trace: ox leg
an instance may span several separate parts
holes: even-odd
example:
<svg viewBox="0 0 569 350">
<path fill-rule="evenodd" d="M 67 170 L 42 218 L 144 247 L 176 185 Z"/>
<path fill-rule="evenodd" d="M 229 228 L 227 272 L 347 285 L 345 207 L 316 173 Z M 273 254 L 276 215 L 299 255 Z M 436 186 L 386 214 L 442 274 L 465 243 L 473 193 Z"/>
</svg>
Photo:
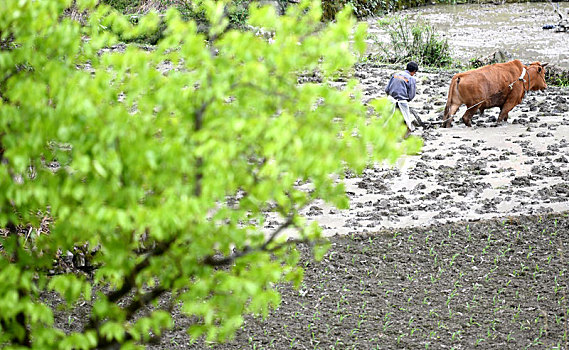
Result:
<svg viewBox="0 0 569 350">
<path fill-rule="evenodd" d="M 459 104 L 453 104 L 447 109 L 449 110 L 445 109 L 445 111 L 443 119 L 443 127 L 448 128 L 452 126 L 452 122 L 454 118 L 456 113 L 460 106 Z"/>
<path fill-rule="evenodd" d="M 506 122 L 508 118 L 508 113 L 518 104 L 516 104 L 512 102 L 506 102 L 502 107 L 498 118 L 497 120 L 497 124 L 498 123 Z"/>
<path fill-rule="evenodd" d="M 472 117 L 476 112 L 479 109 L 474 109 L 476 108 L 468 110 L 467 110 L 462 117 L 462 119 L 465 125 L 469 127 L 471 127 L 472 126 L 471 121 Z"/>
</svg>

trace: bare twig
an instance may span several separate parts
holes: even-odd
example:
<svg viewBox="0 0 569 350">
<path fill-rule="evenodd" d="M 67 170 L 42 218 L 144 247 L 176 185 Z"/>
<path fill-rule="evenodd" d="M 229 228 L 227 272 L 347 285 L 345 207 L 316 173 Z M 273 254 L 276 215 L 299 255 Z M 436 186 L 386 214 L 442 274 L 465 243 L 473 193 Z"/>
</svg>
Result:
<svg viewBox="0 0 569 350">
<path fill-rule="evenodd" d="M 33 228 L 34 227 L 30 226 L 29 230 L 25 237 L 24 245 L 26 244 L 30 236 L 33 229 Z"/>
<path fill-rule="evenodd" d="M 129 321 L 133 318 L 137 311 L 146 306 L 169 290 L 161 286 L 157 286 L 149 292 L 148 292 L 136 298 L 127 306 L 123 309 L 126 311 L 126 320 Z"/>
<path fill-rule="evenodd" d="M 128 276 L 125 277 L 124 283 L 121 288 L 110 293 L 107 296 L 108 301 L 112 303 L 116 303 L 130 292 L 135 286 L 135 280 L 137 275 L 144 269 L 150 265 L 150 261 L 152 257 L 163 255 L 171 246 L 175 240 L 175 236 L 168 240 L 156 245 L 156 247 L 147 254 L 142 261 L 135 265 Z M 84 331 L 91 329 L 97 330 L 97 333 L 100 325 L 100 320 L 93 319 L 92 317 L 85 327 Z"/>
<path fill-rule="evenodd" d="M 560 18 L 560 20 L 563 20 L 564 19 L 564 15 L 561 12 L 558 7 L 555 6 L 551 0 L 548 0 L 549 4 L 550 3 L 553 8 L 554 12 L 556 12 Z"/>
</svg>

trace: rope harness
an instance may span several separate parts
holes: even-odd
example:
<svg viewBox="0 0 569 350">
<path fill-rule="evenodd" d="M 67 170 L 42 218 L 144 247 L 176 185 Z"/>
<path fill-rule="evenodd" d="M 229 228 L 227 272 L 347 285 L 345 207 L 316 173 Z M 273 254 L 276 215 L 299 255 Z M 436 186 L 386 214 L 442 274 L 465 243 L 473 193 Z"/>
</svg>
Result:
<svg viewBox="0 0 569 350">
<path fill-rule="evenodd" d="M 520 76 L 517 80 L 513 82 L 508 85 L 511 91 L 513 89 L 513 85 L 518 81 L 523 81 L 525 84 L 525 81 L 524 76 L 525 76 L 527 71 L 525 67 L 524 66 L 522 72 Z M 528 90 L 525 90 L 525 85 L 523 86 L 525 91 L 527 92 L 529 89 L 529 73 L 528 76 Z"/>
</svg>

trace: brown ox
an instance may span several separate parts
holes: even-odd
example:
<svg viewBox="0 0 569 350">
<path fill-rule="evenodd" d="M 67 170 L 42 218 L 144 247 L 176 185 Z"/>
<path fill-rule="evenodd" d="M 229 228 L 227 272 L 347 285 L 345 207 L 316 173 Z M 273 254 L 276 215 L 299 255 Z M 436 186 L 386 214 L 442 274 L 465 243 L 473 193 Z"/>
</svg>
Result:
<svg viewBox="0 0 569 350">
<path fill-rule="evenodd" d="M 500 63 L 482 67 L 474 70 L 454 75 L 451 82 L 443 118 L 445 127 L 451 127 L 455 112 L 464 104 L 468 107 L 462 118 L 464 124 L 470 127 L 472 115 L 479 110 L 481 114 L 488 108 L 497 107 L 501 109 L 498 119 L 499 123 L 507 120 L 509 111 L 521 102 L 526 92 L 530 90 L 542 90 L 546 88 L 545 77 L 545 67 L 547 63 L 534 62 L 525 67 L 518 59 L 505 63 Z"/>
</svg>

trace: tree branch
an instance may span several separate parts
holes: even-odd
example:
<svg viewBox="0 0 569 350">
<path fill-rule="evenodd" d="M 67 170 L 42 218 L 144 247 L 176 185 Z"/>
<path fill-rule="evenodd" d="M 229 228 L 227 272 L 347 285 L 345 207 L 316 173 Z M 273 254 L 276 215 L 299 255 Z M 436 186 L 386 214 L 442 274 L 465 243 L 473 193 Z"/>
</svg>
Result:
<svg viewBox="0 0 569 350">
<path fill-rule="evenodd" d="M 250 88 L 256 91 L 259 91 L 265 94 L 265 95 L 276 96 L 286 100 L 291 101 L 292 99 L 290 96 L 281 92 L 276 91 L 267 89 L 260 86 L 252 83 L 250 82 L 240 82 L 238 83 L 234 83 L 231 88 L 235 88 L 240 87 Z"/>
<path fill-rule="evenodd" d="M 153 257 L 163 255 L 170 247 L 175 240 L 175 238 L 171 238 L 171 239 L 167 241 L 157 245 L 153 250 L 148 253 L 142 261 L 135 265 L 135 266 L 129 275 L 125 280 L 125 282 L 122 288 L 118 290 L 111 292 L 107 297 L 109 301 L 115 303 L 127 294 L 134 286 L 135 278 L 142 270 L 150 265 L 150 259 Z"/>
<path fill-rule="evenodd" d="M 160 286 L 156 286 L 153 290 L 141 296 L 137 299 L 132 301 L 127 307 L 123 309 L 127 312 L 126 319 L 127 321 L 131 321 L 134 317 L 137 311 L 144 307 L 148 306 L 152 301 L 161 296 L 169 290 Z M 115 340 L 108 341 L 99 337 L 98 348 L 101 349 L 119 349 L 121 344 Z M 162 339 L 163 332 L 159 335 L 154 335 L 149 339 L 148 344 L 159 344 L 161 337 Z M 171 313 L 174 307 L 173 298 L 171 298 L 168 306 L 165 310 Z M 132 340 L 133 338 L 131 334 L 127 333 L 125 336 L 125 341 Z"/>
<path fill-rule="evenodd" d="M 26 322 L 26 315 L 24 311 L 20 311 L 15 317 L 15 322 L 23 329 L 24 333 L 22 338 L 18 340 L 17 344 L 23 347 L 31 348 L 31 334 Z M 15 239 L 16 245 L 11 258 L 12 262 L 15 264 L 19 263 L 20 258 L 19 254 L 20 244 L 16 225 L 11 221 L 9 221 L 6 226 L 6 228 L 10 234 Z M 17 291 L 19 300 L 20 300 L 27 296 L 28 293 L 22 288 L 18 287 Z"/>
<path fill-rule="evenodd" d="M 4 95 L 2 92 L 4 86 L 8 80 L 17 74 L 26 69 L 26 67 L 24 64 L 20 64 L 16 66 L 16 70 L 15 71 L 11 71 L 4 76 L 0 82 L 0 99 L 5 102 L 8 103 L 10 102 Z"/>
<path fill-rule="evenodd" d="M 212 255 L 205 257 L 202 261 L 203 264 L 208 265 L 214 267 L 226 266 L 231 264 L 237 259 L 244 256 L 257 252 L 265 251 L 268 252 L 272 252 L 278 249 L 273 248 L 267 249 L 268 245 L 286 228 L 293 224 L 292 217 L 289 217 L 286 222 L 282 224 L 274 231 L 266 242 L 260 247 L 254 248 L 247 246 L 241 251 L 236 251 L 229 255 L 221 257 Z M 275 247 L 283 246 L 280 244 Z"/>
<path fill-rule="evenodd" d="M 286 221 L 282 224 L 273 232 L 269 238 L 263 245 L 260 250 L 266 250 L 269 244 L 273 242 L 276 237 L 285 229 L 292 225 L 293 223 L 293 215 L 289 215 Z"/>
<path fill-rule="evenodd" d="M 126 320 L 129 321 L 133 318 L 137 311 L 151 303 L 151 302 L 165 293 L 169 290 L 161 286 L 157 286 L 150 291 L 131 301 L 131 303 L 123 309 L 126 311 Z"/>
<path fill-rule="evenodd" d="M 194 132 L 197 132 L 203 128 L 203 120 L 207 107 L 213 102 L 214 98 L 212 97 L 207 101 L 203 102 L 199 109 L 195 112 L 194 117 Z M 195 196 L 198 197 L 202 194 L 203 169 L 202 170 L 203 163 L 203 158 L 199 156 L 196 160 L 196 169 L 194 193 Z"/>
<path fill-rule="evenodd" d="M 143 260 L 138 263 L 131 271 L 129 275 L 125 277 L 124 283 L 120 289 L 110 292 L 107 296 L 108 301 L 112 303 L 116 303 L 130 292 L 135 286 L 135 280 L 137 275 L 144 269 L 150 265 L 150 261 L 152 257 L 163 255 L 168 250 L 175 240 L 173 236 L 172 238 L 159 244 L 145 256 Z M 91 318 L 84 328 L 84 331 L 91 329 L 98 330 L 101 321 Z"/>
</svg>

